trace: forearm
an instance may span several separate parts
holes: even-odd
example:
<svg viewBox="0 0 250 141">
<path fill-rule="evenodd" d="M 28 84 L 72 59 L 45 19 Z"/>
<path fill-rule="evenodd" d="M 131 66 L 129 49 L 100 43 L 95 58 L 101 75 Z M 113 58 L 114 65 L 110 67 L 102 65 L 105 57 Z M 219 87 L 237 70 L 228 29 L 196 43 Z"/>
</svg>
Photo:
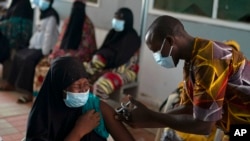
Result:
<svg viewBox="0 0 250 141">
<path fill-rule="evenodd" d="M 212 122 L 206 122 L 198 120 L 193 117 L 192 106 L 180 106 L 170 110 L 165 113 L 164 113 L 157 112 L 150 110 L 147 112 L 149 113 L 146 120 L 144 116 L 144 120 L 147 122 L 142 122 L 139 124 L 137 124 L 137 127 L 144 128 L 161 128 L 168 127 L 173 129 L 176 130 L 189 133 L 198 134 L 209 134 L 210 131 L 213 126 L 214 123 Z"/>
<path fill-rule="evenodd" d="M 179 131 L 196 134 L 202 134 L 206 135 L 209 134 L 215 123 L 216 122 L 207 122 L 196 119 L 193 116 L 192 106 L 181 106 L 171 110 L 167 111 L 166 113 L 152 112 L 152 115 L 154 115 L 154 121 L 156 121 L 155 125 L 156 125 L 159 127 L 168 127 Z"/>
<path fill-rule="evenodd" d="M 199 120 L 194 118 L 192 114 L 177 114 L 163 113 L 159 113 L 155 112 L 153 113 L 154 117 L 154 121 L 158 121 L 154 124 L 158 127 L 167 127 L 183 132 L 197 134 L 202 134 L 206 135 L 209 134 L 214 124 L 214 122 L 207 122 Z"/>
</svg>

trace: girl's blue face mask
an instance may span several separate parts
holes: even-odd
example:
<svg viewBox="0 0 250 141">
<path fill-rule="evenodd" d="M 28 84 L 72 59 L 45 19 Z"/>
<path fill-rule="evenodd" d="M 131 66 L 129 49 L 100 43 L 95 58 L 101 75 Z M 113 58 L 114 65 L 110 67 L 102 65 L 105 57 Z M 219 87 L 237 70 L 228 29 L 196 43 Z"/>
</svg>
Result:
<svg viewBox="0 0 250 141">
<path fill-rule="evenodd" d="M 64 101 L 66 105 L 67 106 L 73 108 L 84 106 L 87 103 L 89 95 L 89 90 L 83 93 L 75 93 L 66 91 L 66 99 L 65 97 Z"/>
<path fill-rule="evenodd" d="M 162 57 L 161 52 L 165 44 L 166 39 L 164 39 L 163 44 L 162 42 L 161 48 L 160 50 L 154 53 L 153 52 L 153 56 L 154 58 L 157 63 L 158 64 L 166 68 L 174 68 L 175 66 L 172 56 L 170 56 L 172 51 L 173 46 L 171 46 L 169 53 L 170 54 L 166 57 Z"/>
<path fill-rule="evenodd" d="M 124 30 L 124 26 L 125 22 L 124 20 L 119 20 L 115 18 L 113 18 L 112 21 L 112 27 L 115 31 L 120 32 Z"/>
<path fill-rule="evenodd" d="M 49 2 L 45 0 L 40 0 L 39 3 L 39 5 L 38 5 L 41 10 L 44 11 L 48 9 L 50 5 L 50 2 Z"/>
</svg>

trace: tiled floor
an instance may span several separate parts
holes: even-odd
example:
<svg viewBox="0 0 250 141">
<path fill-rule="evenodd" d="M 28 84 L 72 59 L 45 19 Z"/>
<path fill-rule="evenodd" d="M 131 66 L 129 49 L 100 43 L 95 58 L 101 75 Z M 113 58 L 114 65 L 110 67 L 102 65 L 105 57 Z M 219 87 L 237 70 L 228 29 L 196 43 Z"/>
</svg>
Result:
<svg viewBox="0 0 250 141">
<path fill-rule="evenodd" d="M 20 94 L 16 92 L 5 92 L 1 91 L 0 94 L 0 135 L 3 139 L 3 141 L 19 141 L 24 137 L 25 133 L 26 124 L 27 118 L 31 105 L 31 103 L 23 105 L 17 104 L 16 101 L 18 97 Z"/>
<path fill-rule="evenodd" d="M 0 141 L 2 137 L 3 141 L 19 141 L 25 136 L 27 117 L 28 119 L 28 114 L 32 105 L 32 103 L 26 104 L 17 104 L 16 101 L 20 93 L 14 92 L 10 92 L 0 91 Z M 128 127 L 128 128 L 136 139 L 136 141 L 154 141 L 155 134 L 147 130 L 141 129 L 133 129 Z"/>
</svg>

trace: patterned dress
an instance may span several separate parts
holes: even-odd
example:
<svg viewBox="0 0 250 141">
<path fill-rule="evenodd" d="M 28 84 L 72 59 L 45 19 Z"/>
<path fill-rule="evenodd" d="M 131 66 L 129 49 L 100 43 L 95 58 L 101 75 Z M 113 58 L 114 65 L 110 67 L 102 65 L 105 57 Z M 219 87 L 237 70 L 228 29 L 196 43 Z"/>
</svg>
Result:
<svg viewBox="0 0 250 141">
<path fill-rule="evenodd" d="M 190 62 L 185 62 L 184 69 L 184 91 L 181 95 L 182 100 L 181 103 L 184 104 L 192 104 L 194 107 L 194 117 L 200 120 L 205 121 L 218 121 L 217 126 L 222 129 L 228 134 L 231 123 L 232 124 L 250 124 L 250 62 L 245 58 L 241 52 L 237 51 L 231 47 L 219 42 L 196 38 L 192 55 L 192 58 Z"/>
<path fill-rule="evenodd" d="M 97 49 L 94 26 L 88 16 L 86 16 L 85 19 L 83 27 L 82 38 L 81 42 L 77 50 L 65 50 L 60 48 L 63 37 L 68 26 L 69 20 L 70 19 L 66 19 L 64 22 L 60 36 L 54 48 L 52 53 L 49 56 L 50 59 L 54 59 L 60 56 L 64 56 L 67 55 L 76 57 L 83 62 L 84 61 L 88 61 L 91 59 L 93 52 Z"/>
<path fill-rule="evenodd" d="M 93 52 L 97 49 L 96 42 L 94 26 L 88 17 L 86 15 L 86 18 L 83 26 L 82 39 L 80 44 L 78 50 L 66 50 L 60 49 L 60 45 L 68 25 L 69 19 L 66 19 L 64 22 L 61 33 L 60 32 L 59 38 L 54 48 L 53 47 L 53 52 L 47 57 L 43 58 L 36 67 L 35 75 L 34 79 L 33 88 L 33 95 L 37 95 L 40 89 L 44 79 L 49 69 L 51 59 L 54 59 L 60 56 L 73 56 L 77 58 L 83 62 L 84 61 L 88 61 L 91 59 Z"/>
<path fill-rule="evenodd" d="M 128 62 L 116 68 L 112 69 L 102 69 L 98 70 L 98 72 L 94 74 L 90 77 L 90 81 L 94 86 L 93 91 L 94 89 L 94 94 L 98 95 L 100 97 L 106 99 L 110 97 L 108 96 L 117 90 L 122 86 L 136 81 L 139 69 L 139 51 L 137 51 L 129 60 Z M 103 64 L 102 59 L 98 60 L 97 58 L 95 61 L 95 63 L 99 64 Z"/>
<path fill-rule="evenodd" d="M 27 19 L 19 17 L 11 17 L 11 18 L 4 20 L 0 22 L 0 31 L 9 41 L 9 46 L 12 48 L 18 49 L 19 48 L 27 47 L 27 45 L 32 35 L 32 28 L 33 22 L 31 19 Z"/>
</svg>

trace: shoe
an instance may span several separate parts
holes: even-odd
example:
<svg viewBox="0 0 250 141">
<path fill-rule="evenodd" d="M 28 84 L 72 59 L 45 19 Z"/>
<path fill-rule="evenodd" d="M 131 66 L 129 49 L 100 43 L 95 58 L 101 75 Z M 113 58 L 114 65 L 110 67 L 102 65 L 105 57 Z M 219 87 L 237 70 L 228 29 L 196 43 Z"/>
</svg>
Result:
<svg viewBox="0 0 250 141">
<path fill-rule="evenodd" d="M 22 96 L 18 98 L 17 103 L 21 104 L 25 104 L 33 101 L 33 97 Z"/>
<path fill-rule="evenodd" d="M 87 73 L 91 74 L 89 75 L 94 75 L 94 74 L 96 70 L 92 67 L 91 63 L 85 62 L 83 62 L 83 64 Z"/>
</svg>

